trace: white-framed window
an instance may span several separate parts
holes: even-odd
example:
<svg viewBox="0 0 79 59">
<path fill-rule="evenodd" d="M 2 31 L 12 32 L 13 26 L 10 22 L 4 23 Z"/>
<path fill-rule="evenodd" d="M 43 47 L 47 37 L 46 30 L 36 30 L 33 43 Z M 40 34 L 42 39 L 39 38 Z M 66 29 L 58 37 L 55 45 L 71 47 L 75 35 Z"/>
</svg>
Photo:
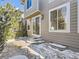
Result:
<svg viewBox="0 0 79 59">
<path fill-rule="evenodd" d="M 78 26 L 78 34 L 79 32 L 79 0 L 77 0 L 78 2 L 78 24 L 77 22 Z"/>
<path fill-rule="evenodd" d="M 50 10 L 49 11 L 49 32 L 70 32 L 70 3 L 66 3 L 64 4 Z"/>
<path fill-rule="evenodd" d="M 38 15 L 32 18 L 33 30 L 33 31 L 32 35 L 35 36 L 40 37 L 41 35 L 41 15 Z"/>
<path fill-rule="evenodd" d="M 32 5 L 32 0 L 27 0 L 27 9 L 29 9 Z"/>
</svg>

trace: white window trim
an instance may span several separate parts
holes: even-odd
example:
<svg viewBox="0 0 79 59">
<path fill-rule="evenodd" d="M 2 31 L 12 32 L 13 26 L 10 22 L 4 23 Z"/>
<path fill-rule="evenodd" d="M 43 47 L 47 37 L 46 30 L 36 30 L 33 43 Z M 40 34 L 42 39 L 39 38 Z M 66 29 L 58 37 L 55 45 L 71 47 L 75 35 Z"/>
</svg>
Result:
<svg viewBox="0 0 79 59">
<path fill-rule="evenodd" d="M 33 34 L 33 33 L 32 31 L 32 35 L 37 37 L 41 37 L 41 20 L 42 16 L 40 15 L 38 15 L 32 18 L 32 22 L 33 24 L 33 19 L 37 18 L 35 17 L 40 17 L 40 34 L 39 35 Z M 33 26 L 33 25 L 32 24 L 32 26 Z"/>
<path fill-rule="evenodd" d="M 78 28 L 77 26 L 78 30 L 77 30 L 79 34 L 79 0 L 77 0 L 78 2 L 77 1 L 78 5 L 78 20 L 77 18 L 78 22 L 77 20 L 78 24 L 77 22 Z"/>
<path fill-rule="evenodd" d="M 69 33 L 70 31 L 70 3 L 66 3 L 64 4 L 59 6 L 50 10 L 49 11 L 49 32 L 56 32 Z M 66 25 L 67 27 L 66 28 L 68 29 L 64 30 L 50 30 L 51 26 L 50 18 L 51 14 L 51 11 L 53 11 L 61 8 L 65 6 L 67 6 L 67 16 L 66 20 L 65 20 L 67 24 Z M 67 19 L 68 19 L 68 20 L 67 21 Z"/>
</svg>

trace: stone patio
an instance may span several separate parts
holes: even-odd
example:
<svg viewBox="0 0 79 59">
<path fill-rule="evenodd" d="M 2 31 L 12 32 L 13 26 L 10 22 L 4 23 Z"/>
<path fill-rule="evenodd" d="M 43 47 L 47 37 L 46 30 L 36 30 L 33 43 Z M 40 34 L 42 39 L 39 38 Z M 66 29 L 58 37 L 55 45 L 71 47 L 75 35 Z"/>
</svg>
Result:
<svg viewBox="0 0 79 59">
<path fill-rule="evenodd" d="M 79 59 L 79 53 L 73 51 L 68 49 L 66 49 L 66 47 L 62 45 L 59 45 L 51 43 L 47 43 L 41 40 L 37 39 L 33 40 L 35 39 L 31 38 L 28 40 L 16 40 L 8 42 L 6 42 L 5 47 L 1 54 L 0 55 L 0 59 L 13 59 L 11 58 L 15 59 L 13 58 L 17 59 L 16 58 L 22 59 L 26 57 L 26 58 L 31 59 Z M 58 46 L 62 49 L 61 50 L 56 48 L 53 48 L 52 45 L 54 46 Z M 23 58 L 18 58 L 21 57 Z"/>
<path fill-rule="evenodd" d="M 13 45 L 14 42 L 8 43 L 5 45 L 5 47 L 0 56 L 0 59 L 9 59 L 11 57 L 19 55 L 23 55 L 27 56 L 27 50 L 23 49 L 22 50 L 20 46 L 18 46 L 16 41 L 15 40 L 16 44 L 16 45 Z M 22 43 L 20 41 L 18 44 L 22 44 L 24 42 L 22 40 Z"/>
<path fill-rule="evenodd" d="M 16 55 L 18 56 L 14 56 L 8 59 L 29 59 L 24 55 Z"/>
</svg>

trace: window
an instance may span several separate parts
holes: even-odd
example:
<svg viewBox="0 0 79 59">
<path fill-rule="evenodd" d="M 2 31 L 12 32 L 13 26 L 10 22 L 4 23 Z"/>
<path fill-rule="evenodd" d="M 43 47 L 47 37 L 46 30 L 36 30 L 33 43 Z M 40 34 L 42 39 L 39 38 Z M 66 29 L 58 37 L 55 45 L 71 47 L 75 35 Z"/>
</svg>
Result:
<svg viewBox="0 0 79 59">
<path fill-rule="evenodd" d="M 33 33 L 38 34 L 39 34 L 39 17 L 38 17 L 34 20 L 33 27 L 33 31 L 34 29 Z"/>
<path fill-rule="evenodd" d="M 27 9 L 29 9 L 32 5 L 32 0 L 27 0 Z"/>
<path fill-rule="evenodd" d="M 66 3 L 66 4 L 60 6 L 51 10 L 49 10 L 49 32 L 70 32 L 70 3 Z"/>
<path fill-rule="evenodd" d="M 31 22 L 29 18 L 27 21 L 27 30 L 30 31 L 30 22 Z"/>
<path fill-rule="evenodd" d="M 41 15 L 37 15 L 39 16 L 36 16 L 32 18 L 33 28 L 33 35 L 36 36 L 40 37 L 41 35 Z"/>
<path fill-rule="evenodd" d="M 79 32 L 79 0 L 77 0 L 78 2 L 78 34 Z"/>
</svg>

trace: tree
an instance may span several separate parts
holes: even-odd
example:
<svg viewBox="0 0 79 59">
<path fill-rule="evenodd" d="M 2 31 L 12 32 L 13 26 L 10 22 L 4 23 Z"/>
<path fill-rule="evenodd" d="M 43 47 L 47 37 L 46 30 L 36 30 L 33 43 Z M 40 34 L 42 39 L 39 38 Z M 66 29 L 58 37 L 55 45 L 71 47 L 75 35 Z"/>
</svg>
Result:
<svg viewBox="0 0 79 59">
<path fill-rule="evenodd" d="M 4 28 L 2 28 L 4 30 L 3 36 L 4 35 L 4 39 L 12 39 L 12 38 L 15 38 L 16 36 L 19 36 L 21 34 L 18 32 L 19 31 L 20 23 L 19 21 L 21 17 L 22 12 L 18 10 L 16 10 L 17 9 L 10 5 L 8 2 L 3 9 L 3 7 L 0 7 L 0 15 L 2 19 L 1 20 L 2 20 L 2 22 L 1 24 L 0 27 L 2 27 L 3 26 Z M 18 35 L 17 33 L 19 33 Z M 3 17 L 4 17 L 4 20 Z M 0 21 L 1 22 L 1 21 Z M 3 25 L 2 25 L 3 24 Z M 4 25 L 4 26 L 3 25 Z M 22 32 L 21 32 L 22 33 Z"/>
</svg>

